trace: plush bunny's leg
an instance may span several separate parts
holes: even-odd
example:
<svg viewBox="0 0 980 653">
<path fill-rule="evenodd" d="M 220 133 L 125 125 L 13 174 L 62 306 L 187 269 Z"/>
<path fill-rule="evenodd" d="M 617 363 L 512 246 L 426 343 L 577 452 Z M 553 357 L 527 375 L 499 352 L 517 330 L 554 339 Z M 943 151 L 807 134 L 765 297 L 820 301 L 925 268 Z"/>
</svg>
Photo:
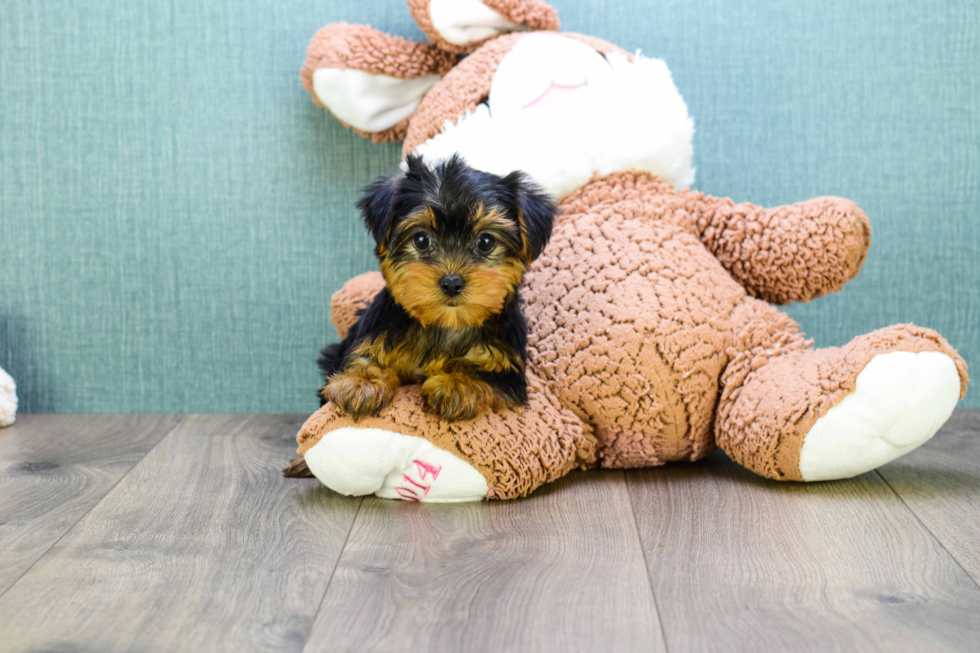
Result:
<svg viewBox="0 0 980 653">
<path fill-rule="evenodd" d="M 761 301 L 749 300 L 736 311 L 738 329 L 723 380 L 715 427 L 717 443 L 737 462 L 769 479 L 814 481 L 846 478 L 867 472 L 901 456 L 927 441 L 943 425 L 967 387 L 966 364 L 942 337 L 930 330 L 910 325 L 898 325 L 860 336 L 842 348 L 812 349 L 789 317 Z"/>
<path fill-rule="evenodd" d="M 418 385 L 400 388 L 393 403 L 377 416 L 354 421 L 327 403 L 305 423 L 297 437 L 303 462 L 295 461 L 291 469 L 299 476 L 304 462 L 310 472 L 331 489 L 345 495 L 368 495 L 431 502 L 473 501 L 483 499 L 506 499 L 524 496 L 542 484 L 558 479 L 573 468 L 594 463 L 596 443 L 589 429 L 571 412 L 562 408 L 544 384 L 532 376 L 529 380 L 529 404 L 524 408 L 480 413 L 475 419 L 449 423 L 422 411 Z"/>
</svg>

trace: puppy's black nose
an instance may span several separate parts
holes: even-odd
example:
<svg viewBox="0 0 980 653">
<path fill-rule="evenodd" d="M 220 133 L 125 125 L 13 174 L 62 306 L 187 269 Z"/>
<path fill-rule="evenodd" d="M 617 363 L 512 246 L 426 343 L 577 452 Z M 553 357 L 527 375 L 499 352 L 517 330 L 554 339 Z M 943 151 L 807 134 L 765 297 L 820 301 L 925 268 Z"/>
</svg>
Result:
<svg viewBox="0 0 980 653">
<path fill-rule="evenodd" d="M 440 282 L 440 288 L 444 294 L 450 297 L 454 297 L 460 294 L 464 288 L 465 282 L 459 275 L 453 274 L 445 275 Z"/>
</svg>

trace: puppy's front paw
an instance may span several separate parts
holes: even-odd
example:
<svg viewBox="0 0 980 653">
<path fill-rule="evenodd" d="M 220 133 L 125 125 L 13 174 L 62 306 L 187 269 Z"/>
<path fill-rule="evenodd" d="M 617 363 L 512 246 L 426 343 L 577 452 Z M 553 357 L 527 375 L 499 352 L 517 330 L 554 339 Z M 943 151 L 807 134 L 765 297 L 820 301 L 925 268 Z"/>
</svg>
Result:
<svg viewBox="0 0 980 653">
<path fill-rule="evenodd" d="M 490 406 L 492 402 L 492 392 L 486 383 L 463 374 L 436 374 L 428 378 L 422 385 L 421 392 L 425 409 L 430 412 L 434 412 L 447 421 L 455 421 L 475 418 L 480 409 Z"/>
<path fill-rule="evenodd" d="M 331 377 L 321 392 L 322 396 L 356 420 L 367 415 L 376 415 L 392 401 L 398 386 L 394 375 L 387 373 L 383 370 L 370 370 L 356 369 L 336 374 Z"/>
</svg>

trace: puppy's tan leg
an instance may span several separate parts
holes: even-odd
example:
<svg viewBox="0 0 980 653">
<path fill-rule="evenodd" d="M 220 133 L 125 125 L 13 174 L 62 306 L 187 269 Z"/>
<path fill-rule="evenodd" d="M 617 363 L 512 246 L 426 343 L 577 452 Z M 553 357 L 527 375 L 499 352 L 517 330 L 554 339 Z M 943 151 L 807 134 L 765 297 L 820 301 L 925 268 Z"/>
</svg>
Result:
<svg viewBox="0 0 980 653">
<path fill-rule="evenodd" d="M 495 393 L 489 384 L 462 371 L 447 371 L 433 374 L 426 379 L 422 386 L 421 391 L 425 410 L 439 414 L 445 420 L 452 421 L 470 419 L 474 418 L 480 410 L 494 407 L 496 403 Z"/>
<path fill-rule="evenodd" d="M 518 355 L 508 348 L 487 344 L 479 344 L 471 348 L 464 357 L 444 363 L 431 364 L 425 371 L 427 378 L 421 389 L 425 409 L 451 421 L 474 418 L 481 409 L 493 409 L 505 406 L 515 406 L 521 403 L 499 388 L 495 388 L 491 379 L 508 374 L 521 374 L 521 382 L 525 384 Z M 483 373 L 483 378 L 478 377 L 478 373 Z"/>
<path fill-rule="evenodd" d="M 356 419 L 369 415 L 376 415 L 391 402 L 399 385 L 397 374 L 373 360 L 365 358 L 360 358 L 351 363 L 341 372 L 331 376 L 322 391 L 323 397 L 332 402 L 340 409 Z"/>
</svg>

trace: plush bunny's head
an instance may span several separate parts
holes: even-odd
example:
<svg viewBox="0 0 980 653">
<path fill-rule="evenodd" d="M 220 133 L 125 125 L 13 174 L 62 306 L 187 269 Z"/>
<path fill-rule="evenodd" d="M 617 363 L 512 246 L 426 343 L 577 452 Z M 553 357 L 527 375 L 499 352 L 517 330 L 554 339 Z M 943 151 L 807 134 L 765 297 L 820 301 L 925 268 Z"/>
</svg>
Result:
<svg viewBox="0 0 980 653">
<path fill-rule="evenodd" d="M 322 28 L 312 39 L 300 78 L 317 103 L 330 109 L 338 119 L 376 141 L 404 140 L 403 155 L 418 153 L 430 166 L 460 154 L 474 168 L 501 175 L 523 170 L 558 199 L 598 176 L 631 169 L 650 172 L 683 188 L 693 182 L 692 151 L 693 122 L 664 62 L 629 53 L 601 39 L 558 31 L 557 12 L 538 0 L 409 0 L 409 8 L 431 43 L 414 42 L 382 33 L 369 27 L 339 23 Z"/>
</svg>

